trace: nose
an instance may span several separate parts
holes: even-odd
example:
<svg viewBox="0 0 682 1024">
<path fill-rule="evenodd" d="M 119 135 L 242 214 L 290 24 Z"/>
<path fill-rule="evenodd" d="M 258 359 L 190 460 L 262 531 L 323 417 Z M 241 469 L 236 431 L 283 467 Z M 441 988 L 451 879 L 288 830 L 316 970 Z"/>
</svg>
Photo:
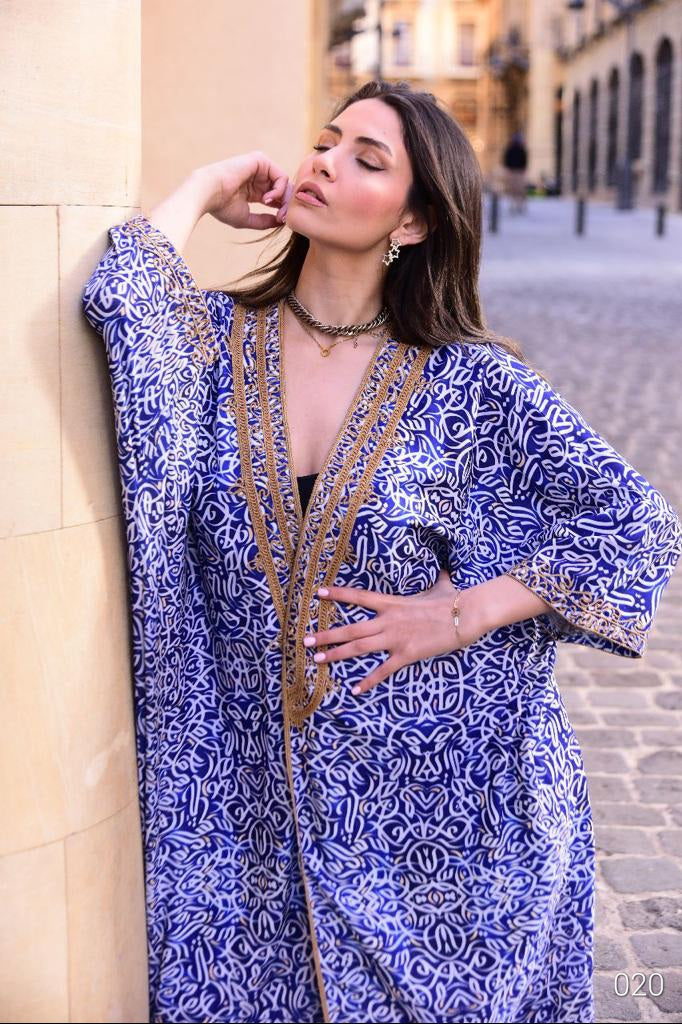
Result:
<svg viewBox="0 0 682 1024">
<path fill-rule="evenodd" d="M 316 152 L 312 163 L 313 171 L 317 173 L 318 171 L 323 172 L 333 179 L 334 176 L 333 163 L 330 158 L 331 150 L 327 150 L 325 151 L 318 151 Z"/>
</svg>

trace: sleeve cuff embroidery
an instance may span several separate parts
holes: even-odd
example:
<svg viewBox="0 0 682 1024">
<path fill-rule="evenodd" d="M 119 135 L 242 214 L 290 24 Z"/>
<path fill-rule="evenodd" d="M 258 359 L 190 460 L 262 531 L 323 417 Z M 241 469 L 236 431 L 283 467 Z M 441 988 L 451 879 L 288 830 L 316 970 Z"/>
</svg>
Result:
<svg viewBox="0 0 682 1024">
<path fill-rule="evenodd" d="M 219 345 L 206 302 L 192 275 L 186 262 L 163 232 L 150 222 L 145 215 L 138 215 L 120 225 L 117 230 L 132 235 L 141 247 L 154 254 L 160 272 L 163 276 L 168 292 L 179 304 L 179 318 L 186 324 L 195 343 L 192 360 L 198 366 L 211 366 L 219 356 Z"/>
<path fill-rule="evenodd" d="M 593 633 L 607 640 L 625 647 L 641 656 L 644 652 L 649 618 L 646 612 L 636 616 L 624 613 L 621 608 L 604 598 L 589 592 L 578 590 L 567 573 L 556 573 L 538 563 L 537 559 L 523 561 L 506 573 L 525 585 L 552 606 L 552 610 L 548 613 L 559 634 L 566 632 L 571 626 Z"/>
</svg>

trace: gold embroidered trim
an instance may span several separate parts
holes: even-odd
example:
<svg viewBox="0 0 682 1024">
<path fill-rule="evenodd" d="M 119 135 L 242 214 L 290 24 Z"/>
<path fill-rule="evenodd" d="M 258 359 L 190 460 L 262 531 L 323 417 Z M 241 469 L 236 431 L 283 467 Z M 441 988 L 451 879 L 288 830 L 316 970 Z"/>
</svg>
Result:
<svg viewBox="0 0 682 1024">
<path fill-rule="evenodd" d="M 211 316 L 202 293 L 195 280 L 186 262 L 163 232 L 154 225 L 143 215 L 137 215 L 124 223 L 121 227 L 136 238 L 141 246 L 154 254 L 157 258 L 158 268 L 165 280 L 169 293 L 180 303 L 182 308 L 189 317 L 192 337 L 197 343 L 192 355 L 192 361 L 197 365 L 210 365 L 215 362 L 219 355 L 220 345 L 212 324 Z"/>
<path fill-rule="evenodd" d="M 282 409 L 282 420 L 286 442 L 287 460 L 287 471 L 289 479 L 289 485 L 293 494 L 296 520 L 299 525 L 299 536 L 303 517 L 303 513 L 292 459 L 293 449 L 287 414 L 286 389 L 283 366 L 284 360 L 281 345 L 278 356 L 279 374 L 279 387 Z M 279 343 L 283 335 L 283 312 L 284 298 L 278 304 L 277 322 L 278 334 Z"/>
<path fill-rule="evenodd" d="M 323 547 L 329 536 L 329 525 L 349 476 L 358 459 L 360 451 L 377 419 L 395 375 L 403 360 L 408 347 L 401 342 L 392 358 L 388 370 L 381 383 L 364 418 L 354 445 L 344 460 L 342 467 L 335 480 L 315 537 L 305 575 L 299 610 L 308 609 L 311 603 Z M 296 624 L 291 623 L 294 587 L 288 593 L 286 616 L 294 643 L 294 683 L 289 687 L 287 679 L 288 666 L 286 652 L 282 664 L 283 691 L 288 702 L 292 721 L 300 727 L 303 720 L 300 709 L 307 707 L 307 689 L 305 673 L 307 651 L 303 644 L 306 616 L 299 614 Z M 314 501 L 328 467 L 337 450 L 336 442 L 328 454 L 325 464 L 315 483 L 306 512 L 306 524 Z M 343 436 L 351 416 L 357 406 L 357 401 L 349 411 L 337 437 L 338 442 Z M 326 628 L 329 624 L 324 612 L 324 606 L 329 602 L 319 602 L 320 628 Z M 318 688 L 323 677 L 318 668 L 314 693 Z M 359 389 L 356 396 L 362 393 Z"/>
<path fill-rule="evenodd" d="M 335 484 L 326 507 L 326 513 L 315 542 L 307 569 L 301 602 L 302 609 L 310 606 L 320 565 L 326 556 L 328 563 L 323 578 L 325 584 L 331 585 L 346 555 L 346 550 L 359 509 L 371 490 L 372 478 L 391 441 L 406 406 L 422 375 L 424 366 L 432 350 L 424 346 L 415 356 L 406 381 L 401 389 L 388 423 L 368 461 L 358 485 L 354 490 L 348 509 L 344 518 L 339 539 L 328 555 L 325 546 L 332 515 L 353 466 L 366 439 L 375 423 L 398 368 L 408 352 L 408 346 L 401 342 L 387 373 L 367 415 L 360 435 Z M 318 664 L 313 692 L 307 700 L 305 672 L 305 660 L 307 652 L 302 643 L 305 631 L 305 616 L 299 616 L 295 648 L 294 685 L 286 687 L 286 674 L 283 666 L 284 689 L 290 720 L 300 729 L 322 700 L 336 685 L 329 673 L 329 665 L 325 663 Z M 319 601 L 319 629 L 327 629 L 331 623 L 333 607 L 330 602 Z"/>
<path fill-rule="evenodd" d="M 266 351 L 265 344 L 266 312 L 264 308 L 258 309 L 256 353 L 258 387 L 263 421 L 263 435 L 267 473 L 270 491 L 274 507 L 275 516 L 285 552 L 286 561 L 291 566 L 293 559 L 293 549 L 280 488 L 274 451 L 268 384 L 266 376 Z"/>
<path fill-rule="evenodd" d="M 256 371 L 268 483 L 279 532 L 279 538 L 285 549 L 288 571 L 291 579 L 293 552 L 284 509 L 274 449 L 267 369 L 266 329 L 267 319 L 265 309 L 258 309 L 256 352 Z M 322 1010 L 324 1024 L 331 1024 L 310 892 L 305 867 L 298 815 L 291 748 L 291 727 L 288 717 L 286 703 L 283 703 L 283 725 L 286 771 L 300 863 L 318 989 Z M 258 523 L 258 544 L 267 561 L 267 575 L 281 626 L 280 631 L 282 652 L 286 648 L 283 595 L 265 525 L 258 509 L 258 516 L 252 516 L 254 524 Z M 243 344 L 240 331 L 240 352 L 243 359 Z M 248 426 L 247 412 L 245 408 L 243 424 Z M 249 472 L 252 477 L 252 463 L 249 451 Z M 248 429 L 245 440 L 248 445 Z M 243 364 L 241 381 L 243 387 Z M 279 346 L 280 333 L 276 341 Z M 256 492 L 252 480 L 252 491 Z"/>
<path fill-rule="evenodd" d="M 292 808 L 294 822 L 306 903 L 318 988 L 323 1015 L 323 1024 L 330 1024 L 329 1011 L 317 937 L 316 928 L 304 862 L 296 802 L 291 749 L 291 725 L 288 714 L 288 710 L 285 702 L 283 706 L 283 724 L 285 755 L 285 764 L 288 778 L 290 799 Z"/>
<path fill-rule="evenodd" d="M 636 617 L 626 614 L 616 605 L 604 598 L 583 590 L 578 590 L 567 572 L 554 573 L 527 559 L 505 573 L 520 582 L 551 605 L 554 613 L 562 617 L 568 624 L 595 634 L 607 640 L 624 646 L 640 655 L 644 652 L 649 615 L 645 612 Z"/>
<path fill-rule="evenodd" d="M 312 509 L 319 487 L 322 486 L 324 474 L 334 457 L 350 423 L 353 419 L 364 398 L 368 382 L 372 376 L 383 353 L 384 344 L 380 341 L 375 347 L 372 357 L 365 369 L 363 376 L 347 409 L 345 417 L 330 447 L 323 465 L 316 476 L 306 509 L 306 516 L 303 515 L 294 474 L 290 471 L 289 475 L 292 488 L 296 497 L 298 535 L 302 535 L 307 519 L 308 510 Z M 290 470 L 293 466 L 293 453 L 287 413 L 286 389 L 282 366 L 283 362 L 281 351 L 279 361 L 280 391 L 282 406 L 282 418 L 287 446 L 287 464 Z M 402 352 L 408 347 L 403 344 L 403 349 L 398 349 L 387 371 L 385 380 L 386 386 L 390 386 L 395 372 L 402 361 Z M 282 322 L 284 299 L 279 301 L 278 316 L 278 329 L 280 339 L 282 335 Z M 378 399 L 378 394 L 373 401 Z"/>
<path fill-rule="evenodd" d="M 261 559 L 272 595 L 281 629 L 284 623 L 284 600 L 273 558 L 266 525 L 262 512 L 254 478 L 248 427 L 248 411 L 244 372 L 244 352 L 243 343 L 246 314 L 246 308 L 235 301 L 233 329 L 230 339 L 234 384 L 235 418 L 242 468 L 242 481 L 251 515 L 253 527 Z"/>
<path fill-rule="evenodd" d="M 313 592 L 323 563 L 331 562 L 331 577 L 335 577 L 343 560 L 357 512 L 371 490 L 371 478 L 393 436 L 408 400 L 418 385 L 431 348 L 417 350 L 403 343 L 391 342 L 394 352 L 387 353 L 379 343 L 319 472 L 305 513 L 300 521 L 296 549 L 292 552 L 295 523 L 289 532 L 282 492 L 285 459 L 291 480 L 291 445 L 284 405 L 284 392 L 280 390 L 282 418 L 277 421 L 276 437 L 271 403 L 276 394 L 271 391 L 269 345 L 279 341 L 268 334 L 268 317 L 264 307 L 256 311 L 256 349 L 250 343 L 247 378 L 245 335 L 248 311 L 235 302 L 233 331 L 230 340 L 233 362 L 235 419 L 242 466 L 242 478 L 259 554 L 256 559 L 266 574 L 281 628 L 283 702 L 290 722 L 299 728 L 334 684 L 325 665 L 316 665 L 312 699 L 308 699 L 306 680 L 306 649 L 303 644 Z M 352 493 L 341 527 L 342 543 L 337 544 L 330 528 L 346 488 Z M 368 463 L 358 480 L 350 480 L 373 429 L 378 433 L 378 443 L 367 456 Z M 319 602 L 320 628 L 328 628 L 337 610 L 327 602 Z M 323 508 L 314 508 L 323 484 L 332 486 Z M 354 439 L 348 453 L 340 450 L 352 421 Z M 390 415 L 385 405 L 392 387 L 396 391 L 395 407 Z M 327 480 L 333 459 L 338 461 L 333 480 Z M 380 375 L 376 375 L 381 356 L 388 357 Z M 288 556 L 283 560 L 277 553 L 280 543 Z M 368 383 L 374 374 L 377 378 L 368 394 Z M 281 350 L 278 375 L 282 386 Z M 267 480 L 267 486 L 258 486 L 257 479 Z M 281 318 L 283 301 L 277 311 Z M 377 426 L 383 410 L 383 423 Z"/>
</svg>

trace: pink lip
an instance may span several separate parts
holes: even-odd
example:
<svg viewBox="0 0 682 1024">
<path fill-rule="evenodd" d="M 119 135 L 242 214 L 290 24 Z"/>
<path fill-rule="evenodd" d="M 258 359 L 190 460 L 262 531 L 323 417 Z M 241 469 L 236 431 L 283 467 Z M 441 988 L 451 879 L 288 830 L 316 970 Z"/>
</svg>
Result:
<svg viewBox="0 0 682 1024">
<path fill-rule="evenodd" d="M 320 207 L 323 207 L 327 205 L 314 196 L 306 192 L 296 192 L 294 198 L 307 204 Z"/>
</svg>

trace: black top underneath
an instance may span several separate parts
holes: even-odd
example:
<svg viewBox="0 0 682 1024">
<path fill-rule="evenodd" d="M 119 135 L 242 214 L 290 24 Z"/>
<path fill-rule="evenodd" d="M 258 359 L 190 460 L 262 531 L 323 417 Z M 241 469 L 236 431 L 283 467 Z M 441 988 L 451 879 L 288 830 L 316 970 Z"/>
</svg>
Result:
<svg viewBox="0 0 682 1024">
<path fill-rule="evenodd" d="M 296 477 L 303 515 L 305 515 L 306 508 L 314 485 L 317 474 L 313 474 L 305 475 Z"/>
</svg>

